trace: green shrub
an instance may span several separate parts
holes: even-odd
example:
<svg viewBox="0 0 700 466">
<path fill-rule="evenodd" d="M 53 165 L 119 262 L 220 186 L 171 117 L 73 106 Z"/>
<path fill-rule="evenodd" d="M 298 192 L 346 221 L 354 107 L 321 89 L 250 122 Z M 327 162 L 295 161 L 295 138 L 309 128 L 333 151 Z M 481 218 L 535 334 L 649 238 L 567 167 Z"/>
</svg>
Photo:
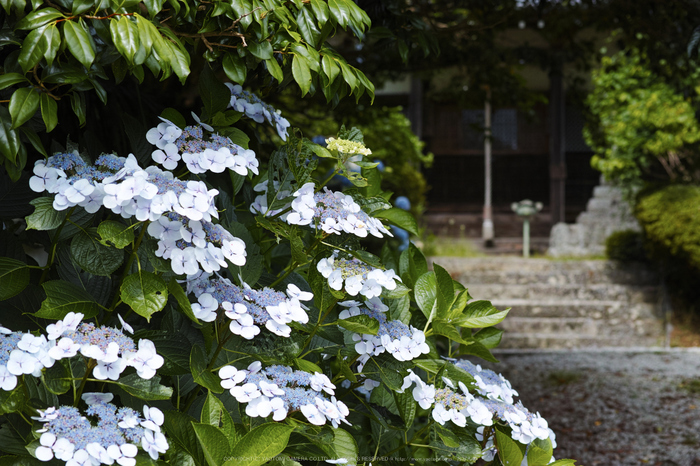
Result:
<svg viewBox="0 0 700 466">
<path fill-rule="evenodd" d="M 636 210 L 636 215 L 642 226 L 649 243 L 649 249 L 653 257 L 666 265 L 679 260 L 693 268 L 696 272 L 700 272 L 700 186 L 680 185 L 671 185 L 644 197 L 639 200 Z"/>
<path fill-rule="evenodd" d="M 642 261 L 646 260 L 646 255 L 644 249 L 643 235 L 639 232 L 632 230 L 626 230 L 613 233 L 606 239 L 605 246 L 606 257 L 609 259 L 625 262 L 638 261 Z"/>
</svg>

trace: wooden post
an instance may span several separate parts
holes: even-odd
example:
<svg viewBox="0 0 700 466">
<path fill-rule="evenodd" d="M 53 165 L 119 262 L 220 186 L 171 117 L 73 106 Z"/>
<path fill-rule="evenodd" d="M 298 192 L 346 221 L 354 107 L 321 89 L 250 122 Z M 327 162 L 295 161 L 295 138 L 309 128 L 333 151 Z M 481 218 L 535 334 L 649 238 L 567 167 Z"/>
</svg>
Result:
<svg viewBox="0 0 700 466">
<path fill-rule="evenodd" d="M 566 179 L 565 142 L 565 97 L 564 92 L 562 62 L 561 57 L 554 56 L 550 76 L 550 97 L 549 116 L 550 138 L 550 208 L 552 219 L 552 225 L 561 222 L 565 222 L 565 185 Z"/>
</svg>

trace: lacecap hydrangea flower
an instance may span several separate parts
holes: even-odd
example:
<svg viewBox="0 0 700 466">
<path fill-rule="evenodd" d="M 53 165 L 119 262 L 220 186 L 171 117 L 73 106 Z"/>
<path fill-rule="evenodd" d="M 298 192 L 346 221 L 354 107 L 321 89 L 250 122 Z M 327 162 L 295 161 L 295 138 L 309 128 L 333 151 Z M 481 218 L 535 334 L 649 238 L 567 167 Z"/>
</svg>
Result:
<svg viewBox="0 0 700 466">
<path fill-rule="evenodd" d="M 425 334 L 420 330 L 396 320 L 388 320 L 386 314 L 389 308 L 376 296 L 362 303 L 355 301 L 346 301 L 338 303 L 347 309 L 340 312 L 339 318 L 344 319 L 358 315 L 366 315 L 379 321 L 380 326 L 377 335 L 353 333 L 352 337 L 355 342 L 355 351 L 361 356 L 358 360 L 360 372 L 369 358 L 380 354 L 386 351 L 399 361 L 408 361 L 430 352 L 430 348 L 425 341 Z"/>
<path fill-rule="evenodd" d="M 260 325 L 278 336 L 289 337 L 292 329 L 288 324 L 292 322 L 308 323 L 307 309 L 301 302 L 313 299 L 312 293 L 302 291 L 295 285 L 289 284 L 285 293 L 267 287 L 260 290 L 253 289 L 248 286 L 240 287 L 225 278 L 218 277 L 212 278 L 207 274 L 202 274 L 188 282 L 188 291 L 194 294 L 198 301 L 191 306 L 197 318 L 207 322 L 215 321 L 220 309 L 231 321 L 229 327 L 233 333 L 250 340 L 260 333 Z"/>
<path fill-rule="evenodd" d="M 369 234 L 381 238 L 384 234 L 392 236 L 380 220 L 372 217 L 365 213 L 352 197 L 341 192 L 333 192 L 325 188 L 320 192 L 315 192 L 315 184 L 311 182 L 305 184 L 294 193 L 295 198 L 291 203 L 292 211 L 285 217 L 286 223 L 300 225 L 313 225 L 327 233 L 339 234 L 343 232 L 355 235 L 364 238 Z"/>
<path fill-rule="evenodd" d="M 239 112 L 243 113 L 248 117 L 258 123 L 262 123 L 266 120 L 275 128 L 280 138 L 286 142 L 287 133 L 290 123 L 286 119 L 281 116 L 281 112 L 275 109 L 261 100 L 258 96 L 245 90 L 238 84 L 234 85 L 230 83 L 225 83 L 231 92 L 231 98 L 229 103 L 229 107 Z"/>
<path fill-rule="evenodd" d="M 383 288 L 391 291 L 396 288 L 396 281 L 401 281 L 393 269 L 385 270 L 372 267 L 354 257 L 348 259 L 340 257 L 335 250 L 331 257 L 321 259 L 317 264 L 317 269 L 328 282 L 331 289 L 338 290 L 344 289 L 350 296 L 362 295 L 369 299 L 381 295 Z"/>
<path fill-rule="evenodd" d="M 67 466 L 84 466 L 104 464 L 111 465 L 115 462 L 121 466 L 135 466 L 139 445 L 154 461 L 169 448 L 167 440 L 160 430 L 165 418 L 160 410 L 144 405 L 143 415 L 127 407 L 118 408 L 109 402 L 114 398 L 111 393 L 85 393 L 82 397 L 88 406 L 85 414 L 97 421 L 93 422 L 76 408 L 72 406 L 51 407 L 39 412 L 39 416 L 32 418 L 43 423 L 39 440 L 40 446 L 35 449 L 35 457 L 42 461 L 49 461 L 55 458 L 65 462 Z"/>
<path fill-rule="evenodd" d="M 335 387 L 327 376 L 317 372 L 313 374 L 279 365 L 271 366 L 263 369 L 261 363 L 256 361 L 243 370 L 230 365 L 222 367 L 219 371 L 222 387 L 229 390 L 230 394 L 240 403 L 246 403 L 246 414 L 251 417 L 266 417 L 272 414 L 275 421 L 284 420 L 290 412 L 300 411 L 313 425 L 323 425 L 329 422 L 336 428 L 342 422 L 349 424 L 345 419 L 349 413 L 347 406 L 335 398 L 334 393 Z"/>
<path fill-rule="evenodd" d="M 253 151 L 242 147 L 232 142 L 230 138 L 214 133 L 213 128 L 208 125 L 200 124 L 181 129 L 169 121 L 161 118 L 163 122 L 148 132 L 146 136 L 148 141 L 158 148 L 152 153 L 153 160 L 169 170 L 175 170 L 180 160 L 184 162 L 190 172 L 196 174 L 200 174 L 209 171 L 216 173 L 223 173 L 227 168 L 245 177 L 248 173 L 258 174 L 259 163 Z"/>
<path fill-rule="evenodd" d="M 0 390 L 11 391 L 17 386 L 18 376 L 29 374 L 38 378 L 44 368 L 52 367 L 55 361 L 51 356 L 50 352 L 56 342 L 47 339 L 44 335 L 36 336 L 30 333 L 15 332 L 0 326 Z"/>
</svg>

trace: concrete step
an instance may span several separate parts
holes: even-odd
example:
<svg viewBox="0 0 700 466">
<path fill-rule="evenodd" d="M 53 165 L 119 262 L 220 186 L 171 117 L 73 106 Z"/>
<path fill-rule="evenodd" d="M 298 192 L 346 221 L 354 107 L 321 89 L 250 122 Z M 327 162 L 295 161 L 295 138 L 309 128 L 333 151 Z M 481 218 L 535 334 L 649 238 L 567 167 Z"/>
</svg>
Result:
<svg viewBox="0 0 700 466">
<path fill-rule="evenodd" d="M 574 318 L 552 317 L 548 318 L 542 317 L 514 317 L 510 316 L 497 326 L 505 331 L 506 335 L 515 334 L 541 334 L 555 335 L 562 337 L 569 336 L 573 338 L 596 337 L 605 337 L 610 340 L 621 340 L 651 337 L 658 335 L 662 328 L 657 319 L 636 319 L 632 321 L 626 318 L 622 319 L 612 319 L 598 320 L 586 317 Z"/>
<path fill-rule="evenodd" d="M 630 304 L 640 302 L 656 302 L 658 298 L 657 286 L 627 286 L 613 283 L 609 284 L 597 283 L 582 286 L 578 284 L 564 284 L 560 285 L 540 284 L 513 284 L 491 283 L 487 284 L 475 283 L 467 284 L 470 295 L 477 299 L 522 299 L 557 300 L 564 299 L 569 300 L 573 299 L 580 300 L 613 300 Z"/>
</svg>

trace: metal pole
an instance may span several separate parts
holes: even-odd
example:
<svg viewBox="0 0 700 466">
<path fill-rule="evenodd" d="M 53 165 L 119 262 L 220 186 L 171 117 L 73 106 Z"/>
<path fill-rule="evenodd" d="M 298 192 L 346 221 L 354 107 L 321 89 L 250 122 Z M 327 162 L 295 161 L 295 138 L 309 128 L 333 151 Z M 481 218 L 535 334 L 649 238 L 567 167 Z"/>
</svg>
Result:
<svg viewBox="0 0 700 466">
<path fill-rule="evenodd" d="M 530 246 L 529 247 L 530 240 L 530 235 L 529 220 L 525 217 L 523 227 L 523 257 L 528 258 L 530 251 L 529 252 Z"/>
<path fill-rule="evenodd" d="M 486 97 L 484 111 L 485 119 L 484 136 L 484 164 L 485 168 L 484 175 L 485 187 L 483 213 L 482 236 L 485 242 L 486 246 L 493 246 L 494 228 L 492 217 L 492 194 L 491 149 L 491 92 L 489 87 L 486 91 Z"/>
</svg>

